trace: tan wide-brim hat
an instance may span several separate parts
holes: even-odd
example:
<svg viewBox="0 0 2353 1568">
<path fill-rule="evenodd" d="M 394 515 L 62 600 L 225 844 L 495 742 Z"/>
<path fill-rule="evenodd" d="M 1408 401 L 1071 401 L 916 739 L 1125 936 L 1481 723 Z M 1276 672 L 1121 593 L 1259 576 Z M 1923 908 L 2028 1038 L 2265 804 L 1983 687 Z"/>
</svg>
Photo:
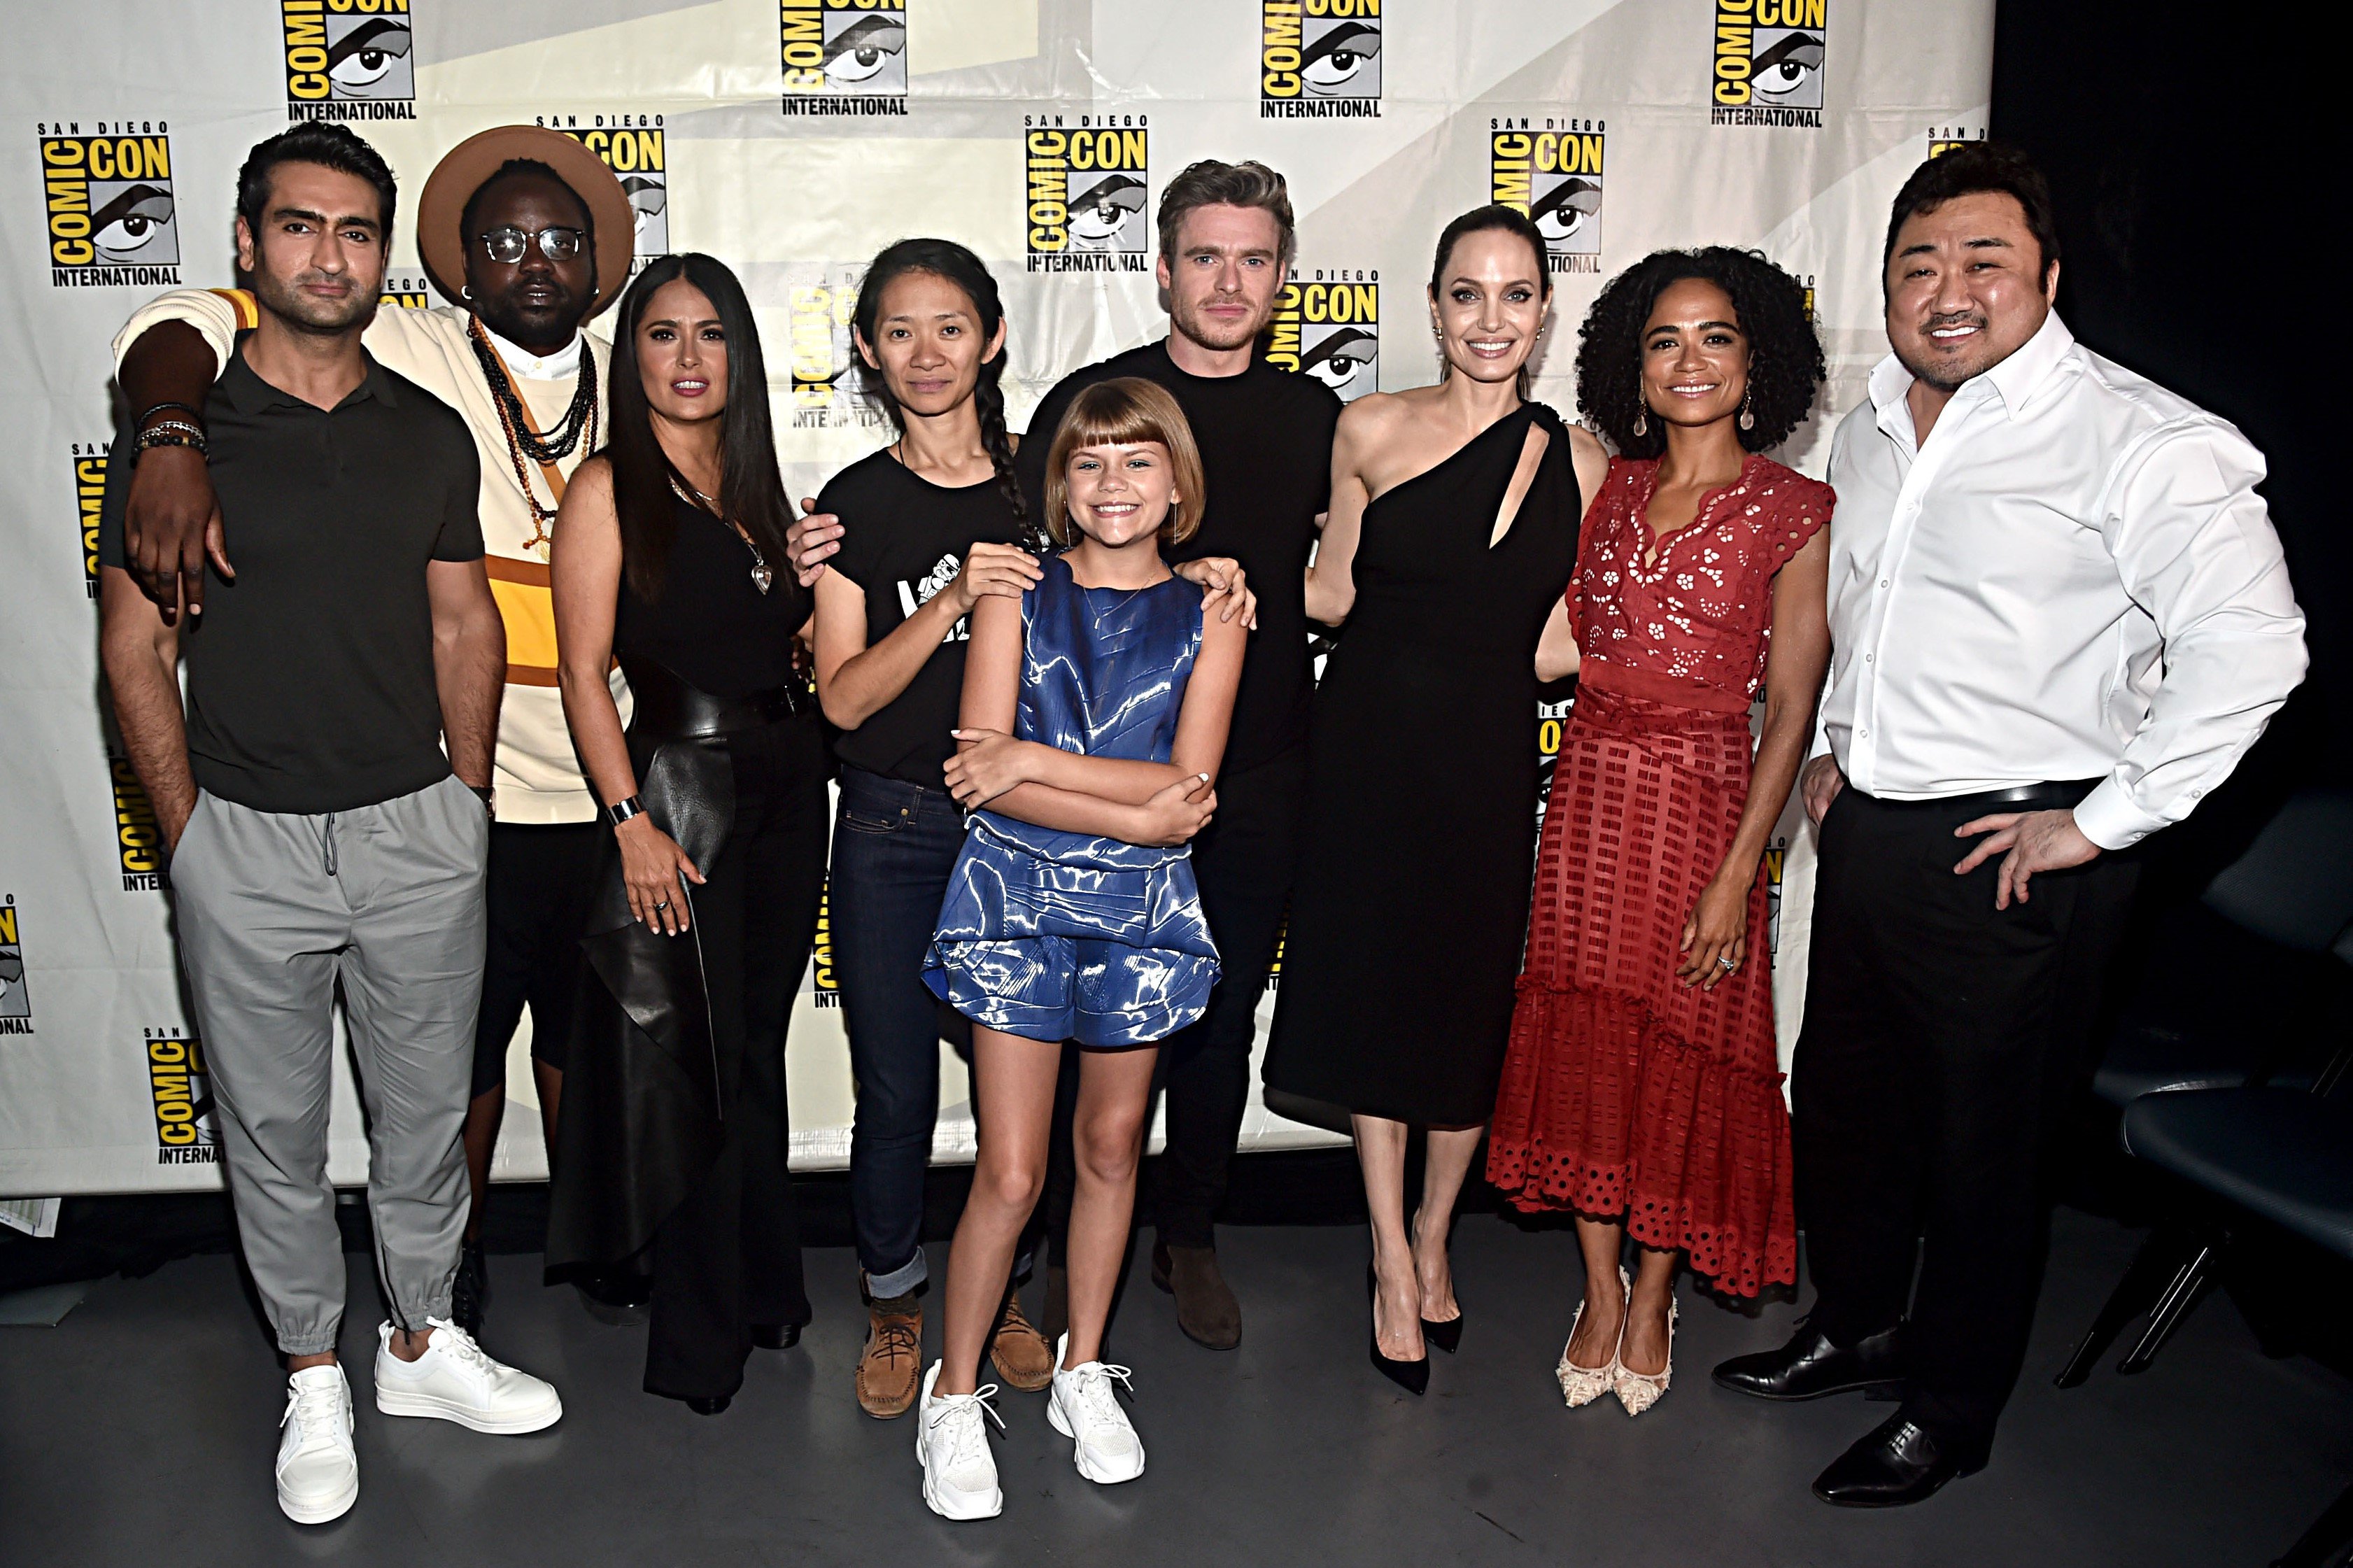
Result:
<svg viewBox="0 0 2353 1568">
<path fill-rule="evenodd" d="M 511 125 L 488 129 L 460 142 L 443 157 L 425 184 L 417 207 L 417 241 L 421 262 L 434 284 L 450 302 L 463 305 L 468 238 L 460 231 L 464 206 L 475 192 L 509 160 L 528 159 L 546 164 L 585 201 L 592 218 L 596 265 L 596 296 L 587 314 L 592 318 L 608 307 L 628 283 L 634 254 L 635 213 L 617 177 L 596 154 L 570 136 L 540 126 Z"/>
</svg>

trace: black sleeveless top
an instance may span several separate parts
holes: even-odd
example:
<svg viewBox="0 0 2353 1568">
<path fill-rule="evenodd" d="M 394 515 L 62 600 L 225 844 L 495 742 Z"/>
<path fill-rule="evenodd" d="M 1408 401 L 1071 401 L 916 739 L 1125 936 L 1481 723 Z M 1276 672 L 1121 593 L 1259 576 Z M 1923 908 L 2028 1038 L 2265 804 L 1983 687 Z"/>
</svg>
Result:
<svg viewBox="0 0 2353 1568">
<path fill-rule="evenodd" d="M 649 603 L 638 596 L 624 574 L 617 610 L 613 648 L 625 666 L 640 659 L 659 664 L 692 687 L 715 697 L 742 698 L 786 685 L 793 679 L 791 641 L 811 614 L 813 595 L 799 585 L 780 551 L 767 562 L 775 575 L 765 595 L 753 582 L 754 552 L 733 527 L 682 499 L 673 499 L 678 525 L 658 598 Z"/>
</svg>

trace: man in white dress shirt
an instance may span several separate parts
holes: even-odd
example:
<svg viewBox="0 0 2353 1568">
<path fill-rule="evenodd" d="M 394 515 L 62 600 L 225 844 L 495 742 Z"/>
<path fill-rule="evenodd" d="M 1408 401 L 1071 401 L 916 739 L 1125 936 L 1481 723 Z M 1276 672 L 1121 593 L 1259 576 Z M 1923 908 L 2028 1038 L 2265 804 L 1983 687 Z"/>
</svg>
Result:
<svg viewBox="0 0 2353 1568">
<path fill-rule="evenodd" d="M 1802 787 L 1822 835 L 1807 1015 L 1793 1069 L 1797 1199 L 1819 1300 L 1788 1345 L 1716 1368 L 1719 1384 L 1765 1398 L 1801 1399 L 1855 1389 L 1903 1394 L 1901 1409 L 1822 1472 L 1815 1494 L 1850 1507 L 1909 1504 L 1986 1464 L 1997 1419 L 2022 1364 L 2045 1249 L 2047 1152 L 2058 1115 L 2090 1068 L 2090 1022 L 2137 874 L 2132 846 L 2186 816 L 2229 774 L 2306 670 L 2303 624 L 2263 498 L 2263 458 L 2230 424 L 2088 351 L 2053 313 L 2060 256 L 2044 180 L 2018 152 L 1976 143 L 1923 163 L 1895 199 L 1883 264 L 1890 356 L 1835 436 L 1829 476 L 1838 493 L 1828 591 L 1835 651 L 1822 721 L 1830 752 L 1809 765 Z"/>
</svg>

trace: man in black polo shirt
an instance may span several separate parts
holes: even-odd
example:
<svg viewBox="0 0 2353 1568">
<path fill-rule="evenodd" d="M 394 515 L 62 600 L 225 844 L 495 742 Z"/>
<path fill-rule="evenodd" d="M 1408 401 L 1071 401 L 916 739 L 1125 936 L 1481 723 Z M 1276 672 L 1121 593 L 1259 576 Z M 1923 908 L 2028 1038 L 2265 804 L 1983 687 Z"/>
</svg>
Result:
<svg viewBox="0 0 2353 1568">
<path fill-rule="evenodd" d="M 382 1293 L 394 1319 L 377 1331 L 376 1407 L 501 1433 L 539 1430 L 561 1416 L 554 1389 L 487 1357 L 447 1318 L 468 1203 L 461 1143 L 483 962 L 489 782 L 506 649 L 484 567 L 474 441 L 458 414 L 368 357 L 359 341 L 380 294 L 396 188 L 383 159 L 343 126 L 304 123 L 257 146 L 240 174 L 237 230 L 240 266 L 252 276 L 259 317 L 194 420 L 139 411 L 111 474 L 101 526 L 103 660 L 126 745 L 172 848 L 178 936 L 196 1020 L 206 1047 L 242 1247 L 291 1376 L 275 1473 L 280 1509 L 300 1523 L 340 1517 L 358 1495 L 350 1391 L 336 1357 L 346 1279 L 326 1165 L 334 995 L 340 986 L 369 1119 L 371 1211 Z M 214 582 L 202 625 L 182 637 L 124 571 L 122 515 L 136 450 L 172 443 L 203 450 L 223 507 L 241 520 L 238 574 Z"/>
</svg>

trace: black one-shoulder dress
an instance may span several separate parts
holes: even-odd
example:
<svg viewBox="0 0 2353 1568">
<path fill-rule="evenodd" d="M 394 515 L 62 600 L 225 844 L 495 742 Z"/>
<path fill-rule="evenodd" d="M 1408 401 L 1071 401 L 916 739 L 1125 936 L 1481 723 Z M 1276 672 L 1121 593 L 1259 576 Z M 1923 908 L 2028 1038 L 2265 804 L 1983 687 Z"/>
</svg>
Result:
<svg viewBox="0 0 2353 1568">
<path fill-rule="evenodd" d="M 1510 1023 L 1530 903 L 1541 763 L 1535 740 L 1535 652 L 1546 621 L 1574 574 L 1582 505 L 1566 428 L 1549 406 L 1528 403 L 1432 468 L 1384 492 L 1366 508 L 1354 568 L 1356 604 L 1314 700 L 1305 841 L 1293 899 L 1265 1079 L 1268 1088 L 1371 1114 L 1430 1125 L 1471 1125 L 1490 1117 Z M 1503 540 L 1489 542 L 1532 424 L 1548 437 L 1538 472 Z"/>
</svg>

